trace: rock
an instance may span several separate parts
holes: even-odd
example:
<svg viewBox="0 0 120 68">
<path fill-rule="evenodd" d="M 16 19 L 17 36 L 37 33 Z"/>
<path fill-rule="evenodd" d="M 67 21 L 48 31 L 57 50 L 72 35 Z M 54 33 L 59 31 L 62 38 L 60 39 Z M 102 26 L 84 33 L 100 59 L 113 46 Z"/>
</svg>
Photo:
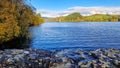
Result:
<svg viewBox="0 0 120 68">
<path fill-rule="evenodd" d="M 61 64 L 53 63 L 54 64 L 50 65 L 50 68 L 59 68 L 56 66 Z"/>
<path fill-rule="evenodd" d="M 97 60 L 101 63 L 105 63 L 105 61 L 103 59 L 99 59 Z"/>
<path fill-rule="evenodd" d="M 63 63 L 68 62 L 68 58 L 64 57 L 63 56 L 62 61 L 65 62 Z"/>
<path fill-rule="evenodd" d="M 68 63 L 66 62 L 74 63 L 74 60 L 70 58 L 64 57 L 62 59 L 63 63 Z"/>
<path fill-rule="evenodd" d="M 29 54 L 31 52 L 27 51 L 24 51 L 24 54 Z"/>
<path fill-rule="evenodd" d="M 89 68 L 91 66 L 91 62 L 87 61 L 89 62 L 84 63 L 86 62 L 79 62 L 78 65 L 80 68 Z"/>
<path fill-rule="evenodd" d="M 7 63 L 7 64 L 11 64 L 15 63 L 15 60 L 12 58 L 8 58 Z"/>
<path fill-rule="evenodd" d="M 15 62 L 16 61 L 20 61 L 24 60 L 23 56 L 17 55 L 14 57 Z"/>
<path fill-rule="evenodd" d="M 90 51 L 89 54 L 90 55 L 94 58 L 97 59 L 107 58 L 107 56 L 103 54 L 106 53 L 104 49 L 98 49 L 94 51 Z"/>
<path fill-rule="evenodd" d="M 108 55 L 107 56 L 111 58 L 116 58 L 116 57 L 113 52 L 108 52 Z"/>
<path fill-rule="evenodd" d="M 75 65 L 70 63 L 66 63 L 64 67 L 65 68 L 75 68 Z"/>
<path fill-rule="evenodd" d="M 113 62 L 116 66 L 120 66 L 120 60 L 114 60 Z"/>
<path fill-rule="evenodd" d="M 92 60 L 91 65 L 92 68 L 98 68 L 97 61 L 96 60 Z"/>
<path fill-rule="evenodd" d="M 97 64 L 93 63 L 91 64 L 92 68 L 98 68 L 99 66 Z"/>
<path fill-rule="evenodd" d="M 37 60 L 40 62 L 42 62 L 44 60 L 41 58 Z"/>
<path fill-rule="evenodd" d="M 28 58 L 30 60 L 35 60 L 36 58 L 36 56 L 35 56 L 31 54 L 30 54 Z"/>
<path fill-rule="evenodd" d="M 65 63 L 59 64 L 55 63 L 54 65 L 49 68 L 75 68 L 75 65 L 70 63 Z"/>
<path fill-rule="evenodd" d="M 56 53 L 55 57 L 59 57 L 58 53 L 57 55 Z"/>
<path fill-rule="evenodd" d="M 13 52 L 11 50 L 7 49 L 5 49 L 4 54 L 11 54 Z"/>
<path fill-rule="evenodd" d="M 88 54 L 91 55 L 93 58 L 98 59 L 99 57 L 97 52 L 93 51 Z"/>
<path fill-rule="evenodd" d="M 102 68 L 111 68 L 110 65 L 106 64 L 102 64 L 101 67 Z"/>
<path fill-rule="evenodd" d="M 8 58 L 12 57 L 12 55 L 8 55 L 10 54 L 6 55 L 6 57 L 10 57 Z"/>
<path fill-rule="evenodd" d="M 86 57 L 83 53 L 82 55 L 81 53 L 80 60 L 84 60 Z"/>
<path fill-rule="evenodd" d="M 81 54 L 85 53 L 81 50 L 77 50 L 76 53 Z"/>
<path fill-rule="evenodd" d="M 0 49 L 0 54 L 3 54 L 4 51 L 1 51 Z"/>
<path fill-rule="evenodd" d="M 84 62 L 78 62 L 78 66 L 81 66 L 83 63 Z"/>
<path fill-rule="evenodd" d="M 12 54 L 18 54 L 23 53 L 23 50 L 15 49 L 10 51 L 12 51 Z"/>
<path fill-rule="evenodd" d="M 43 68 L 43 65 L 40 61 L 39 64 L 39 68 Z"/>
<path fill-rule="evenodd" d="M 51 58 L 47 57 L 42 60 L 42 61 L 44 68 L 49 68 L 50 63 L 50 59 Z"/>
</svg>

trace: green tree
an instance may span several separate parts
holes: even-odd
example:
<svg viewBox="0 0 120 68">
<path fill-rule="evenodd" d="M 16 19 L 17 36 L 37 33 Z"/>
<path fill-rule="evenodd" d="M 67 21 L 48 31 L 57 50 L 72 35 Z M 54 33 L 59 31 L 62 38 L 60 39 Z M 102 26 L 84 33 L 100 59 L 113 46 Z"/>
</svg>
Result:
<svg viewBox="0 0 120 68">
<path fill-rule="evenodd" d="M 53 21 L 57 21 L 58 23 L 59 20 L 63 22 L 116 22 L 120 21 L 120 16 L 116 15 L 111 15 L 101 14 L 97 14 L 89 16 L 81 16 L 80 13 L 76 12 L 74 13 L 73 13 L 69 15 L 61 17 L 58 17 L 51 20 Z"/>
</svg>

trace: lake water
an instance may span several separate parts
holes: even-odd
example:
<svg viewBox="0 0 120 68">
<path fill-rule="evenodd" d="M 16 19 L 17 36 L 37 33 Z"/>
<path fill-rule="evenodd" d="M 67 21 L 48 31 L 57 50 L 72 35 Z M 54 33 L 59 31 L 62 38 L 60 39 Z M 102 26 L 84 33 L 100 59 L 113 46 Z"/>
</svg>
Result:
<svg viewBox="0 0 120 68">
<path fill-rule="evenodd" d="M 88 22 L 90 23 L 85 22 L 81 23 L 73 22 L 75 23 L 61 23 L 63 22 L 59 23 L 55 22 L 54 23 L 50 22 L 52 23 L 46 22 L 48 23 L 45 23 L 39 26 L 35 27 L 31 27 L 30 30 L 32 34 L 31 48 L 35 48 L 51 50 L 66 49 L 89 49 L 106 48 L 119 48 L 120 50 L 120 22 L 116 23 L 109 22 L 108 24 L 108 22 L 94 23 Z"/>
</svg>

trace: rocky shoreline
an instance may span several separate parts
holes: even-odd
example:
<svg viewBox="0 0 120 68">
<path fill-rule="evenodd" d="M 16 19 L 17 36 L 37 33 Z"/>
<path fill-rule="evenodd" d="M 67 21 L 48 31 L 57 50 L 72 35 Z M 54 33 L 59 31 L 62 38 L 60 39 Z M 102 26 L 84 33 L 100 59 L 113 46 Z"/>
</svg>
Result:
<svg viewBox="0 0 120 68">
<path fill-rule="evenodd" d="M 79 50 L 64 50 L 50 51 L 37 49 L 33 49 L 29 48 L 30 49 L 7 49 L 3 51 L 1 49 L 0 54 L 0 68 L 120 68 L 120 50 L 118 49 L 110 48 L 112 49 L 100 49 L 88 51 L 77 49 Z"/>
</svg>

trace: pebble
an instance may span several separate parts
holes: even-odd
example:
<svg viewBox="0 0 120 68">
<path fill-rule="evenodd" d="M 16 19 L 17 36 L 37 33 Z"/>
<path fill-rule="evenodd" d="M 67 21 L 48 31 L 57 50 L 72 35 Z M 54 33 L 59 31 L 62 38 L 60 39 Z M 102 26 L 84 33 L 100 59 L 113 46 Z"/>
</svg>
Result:
<svg viewBox="0 0 120 68">
<path fill-rule="evenodd" d="M 98 49 L 93 51 L 89 51 L 75 50 L 77 51 L 73 50 L 74 51 L 70 50 L 71 51 L 67 50 L 52 51 L 36 49 L 29 48 L 31 49 L 9 49 L 3 50 L 5 51 L 0 50 L 0 68 L 120 68 L 120 50 L 118 49 L 112 49 L 114 48 L 108 49 Z"/>
</svg>

